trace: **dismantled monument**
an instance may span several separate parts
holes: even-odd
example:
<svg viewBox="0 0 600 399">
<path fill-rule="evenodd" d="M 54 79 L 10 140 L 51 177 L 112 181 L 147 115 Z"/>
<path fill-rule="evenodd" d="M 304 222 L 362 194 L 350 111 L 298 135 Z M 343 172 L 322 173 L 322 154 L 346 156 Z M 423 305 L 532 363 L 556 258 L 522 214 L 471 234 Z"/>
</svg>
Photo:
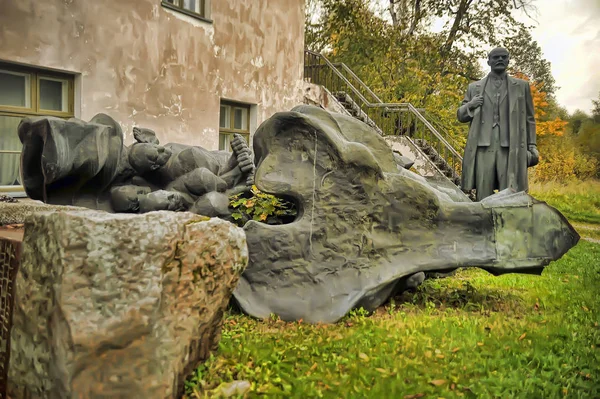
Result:
<svg viewBox="0 0 600 399">
<path fill-rule="evenodd" d="M 199 185 L 206 191 L 207 180 L 196 157 L 179 155 L 191 149 L 178 152 L 176 144 L 166 146 L 162 153 L 153 134 L 137 134 L 138 142 L 117 157 L 100 154 L 96 141 L 110 142 L 117 152 L 122 148 L 122 130 L 104 114 L 88 123 L 78 121 L 60 122 L 51 118 L 23 122 L 18 131 L 24 145 L 22 159 L 25 189 L 30 196 L 49 202 L 87 205 L 86 197 L 94 199 L 90 207 L 101 208 L 121 186 L 133 192 L 130 211 L 135 211 L 136 199 L 141 212 L 153 209 L 143 205 L 145 196 L 188 194 L 190 198 L 181 202 L 192 210 L 203 213 L 197 203 L 211 193 L 226 195 L 248 184 L 253 175 L 258 189 L 295 202 L 299 214 L 293 223 L 272 226 L 250 220 L 245 226 L 250 262 L 234 292 L 235 299 L 247 314 L 262 318 L 275 314 L 286 320 L 302 319 L 309 322 L 335 322 L 355 307 L 375 308 L 396 292 L 419 283 L 425 271 L 442 272 L 465 266 L 480 267 L 495 274 L 519 272 L 539 274 L 549 262 L 559 258 L 578 242 L 579 236 L 560 212 L 524 193 L 505 190 L 478 203 L 458 202 L 403 166 L 407 166 L 374 130 L 352 117 L 330 113 L 314 106 L 298 106 L 290 112 L 277 113 L 259 127 L 254 137 L 254 154 L 256 167 L 247 165 L 250 153 L 243 147 L 228 166 L 216 171 L 207 168 L 213 175 L 224 180 L 229 170 L 236 170 L 232 184 L 213 186 L 214 190 L 200 196 L 189 188 Z M 59 174 L 48 161 L 65 153 L 74 155 L 60 164 Z M 186 159 L 193 159 L 190 167 L 180 167 Z M 137 145 L 143 162 L 136 162 Z M 71 128 L 76 142 L 65 134 Z M 211 205 L 214 215 L 225 214 Z M 182 210 L 186 208 L 168 206 L 169 210 Z M 214 153 L 203 150 L 201 158 Z"/>
<path fill-rule="evenodd" d="M 397 165 L 391 150 L 375 131 L 353 118 L 309 106 L 300 106 L 289 112 L 277 113 L 259 127 L 254 137 L 255 183 L 260 190 L 294 200 L 299 208 L 295 223 L 273 226 L 250 221 L 245 226 L 251 261 L 233 294 L 243 310 L 254 316 L 264 318 L 274 313 L 286 320 L 302 319 L 311 322 L 335 322 L 356 306 L 373 309 L 380 305 L 399 287 L 403 287 L 420 272 L 449 270 L 466 266 L 477 266 L 496 274 L 516 272 L 539 274 L 549 262 L 559 258 L 578 242 L 579 236 L 558 211 L 522 192 L 503 191 L 479 203 L 454 202 L 448 195 L 431 187 L 425 179 Z"/>
<path fill-rule="evenodd" d="M 242 136 L 235 135 L 232 145 L 233 153 L 222 151 L 209 151 L 201 147 L 171 143 L 161 146 L 154 132 L 148 129 L 134 128 L 135 143 L 128 147 L 123 146 L 123 133 L 119 124 L 106 114 L 97 114 L 89 123 L 74 118 L 67 120 L 51 117 L 25 118 L 19 126 L 18 133 L 23 146 L 21 165 L 25 190 L 30 198 L 54 204 L 79 206 L 115 212 L 143 213 L 157 210 L 189 211 L 207 216 L 228 216 L 228 195 L 245 190 L 252 181 L 254 167 L 251 156 L 251 152 Z"/>
</svg>

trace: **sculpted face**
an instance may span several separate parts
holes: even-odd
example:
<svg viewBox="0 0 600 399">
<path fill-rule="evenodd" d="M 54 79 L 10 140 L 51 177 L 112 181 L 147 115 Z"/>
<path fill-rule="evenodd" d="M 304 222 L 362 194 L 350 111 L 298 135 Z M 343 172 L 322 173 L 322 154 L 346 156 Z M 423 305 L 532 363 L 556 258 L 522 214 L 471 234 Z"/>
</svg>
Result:
<svg viewBox="0 0 600 399">
<path fill-rule="evenodd" d="M 507 50 L 503 48 L 497 48 L 492 50 L 489 54 L 487 63 L 491 68 L 492 71 L 499 74 L 504 72 L 508 66 L 510 56 Z"/>
<path fill-rule="evenodd" d="M 129 155 L 129 161 L 131 165 L 138 173 L 143 174 L 154 171 L 165 165 L 171 156 L 172 154 L 169 149 L 155 144 L 147 143 L 137 143 L 132 146 Z"/>
</svg>

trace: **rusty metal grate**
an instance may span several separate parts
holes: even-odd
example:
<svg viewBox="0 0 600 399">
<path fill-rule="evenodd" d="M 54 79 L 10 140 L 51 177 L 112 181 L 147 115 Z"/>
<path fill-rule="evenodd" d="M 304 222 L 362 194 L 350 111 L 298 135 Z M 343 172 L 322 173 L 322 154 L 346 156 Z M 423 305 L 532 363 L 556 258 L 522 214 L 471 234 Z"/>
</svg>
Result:
<svg viewBox="0 0 600 399">
<path fill-rule="evenodd" d="M 12 323 L 12 315 L 15 293 L 15 281 L 18 269 L 21 252 L 21 242 L 5 238 L 0 238 L 0 399 L 7 399 L 6 393 L 8 381 L 8 371 L 10 352 L 10 334 Z"/>
</svg>

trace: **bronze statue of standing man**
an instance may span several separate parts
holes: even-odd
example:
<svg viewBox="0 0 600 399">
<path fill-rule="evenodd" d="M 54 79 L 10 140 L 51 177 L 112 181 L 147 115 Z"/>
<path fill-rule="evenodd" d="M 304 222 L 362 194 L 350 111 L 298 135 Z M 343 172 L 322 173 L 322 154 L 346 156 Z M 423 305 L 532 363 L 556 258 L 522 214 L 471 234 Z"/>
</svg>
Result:
<svg viewBox="0 0 600 399">
<path fill-rule="evenodd" d="M 490 73 L 481 80 L 470 84 L 466 94 L 457 112 L 457 117 L 460 122 L 471 122 L 463 160 L 461 188 L 465 191 L 475 189 L 477 202 L 493 194 L 496 189 L 500 191 L 509 188 L 519 191 L 528 190 L 527 168 L 536 165 L 539 161 L 539 155 L 536 144 L 536 127 L 533 103 L 530 87 L 527 81 L 508 76 L 506 70 L 510 58 L 507 50 L 503 48 L 495 48 L 489 53 L 487 62 L 491 69 Z"/>
</svg>

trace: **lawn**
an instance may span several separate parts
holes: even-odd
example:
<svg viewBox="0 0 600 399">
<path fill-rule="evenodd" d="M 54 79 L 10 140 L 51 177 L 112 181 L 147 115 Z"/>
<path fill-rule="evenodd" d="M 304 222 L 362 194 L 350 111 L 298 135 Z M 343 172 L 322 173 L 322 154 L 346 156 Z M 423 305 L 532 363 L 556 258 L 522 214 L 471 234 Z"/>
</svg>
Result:
<svg viewBox="0 0 600 399">
<path fill-rule="evenodd" d="M 544 201 L 561 211 L 570 221 L 574 222 L 591 223 L 600 224 L 600 180 L 591 180 L 583 182 L 572 182 L 565 184 L 556 182 L 538 183 L 533 183 L 530 188 L 530 192 L 534 197 Z"/>
<path fill-rule="evenodd" d="M 597 295 L 600 285 L 600 244 L 582 241 L 561 259 L 549 265 L 541 276 L 519 275 L 493 276 L 479 269 L 463 269 L 450 278 L 428 280 L 416 291 L 395 298 L 371 316 L 358 309 L 335 325 L 310 325 L 296 322 L 286 323 L 279 320 L 259 321 L 232 311 L 226 316 L 219 351 L 198 369 L 188 382 L 188 398 L 214 397 L 228 388 L 228 382 L 245 380 L 251 384 L 244 397 L 347 398 L 452 398 L 456 397 L 477 398 L 600 398 L 600 300 Z M 600 199 L 600 184 L 594 183 L 595 192 L 556 193 L 548 188 L 539 196 L 592 229 L 600 227 L 598 204 L 586 206 Z"/>
</svg>

